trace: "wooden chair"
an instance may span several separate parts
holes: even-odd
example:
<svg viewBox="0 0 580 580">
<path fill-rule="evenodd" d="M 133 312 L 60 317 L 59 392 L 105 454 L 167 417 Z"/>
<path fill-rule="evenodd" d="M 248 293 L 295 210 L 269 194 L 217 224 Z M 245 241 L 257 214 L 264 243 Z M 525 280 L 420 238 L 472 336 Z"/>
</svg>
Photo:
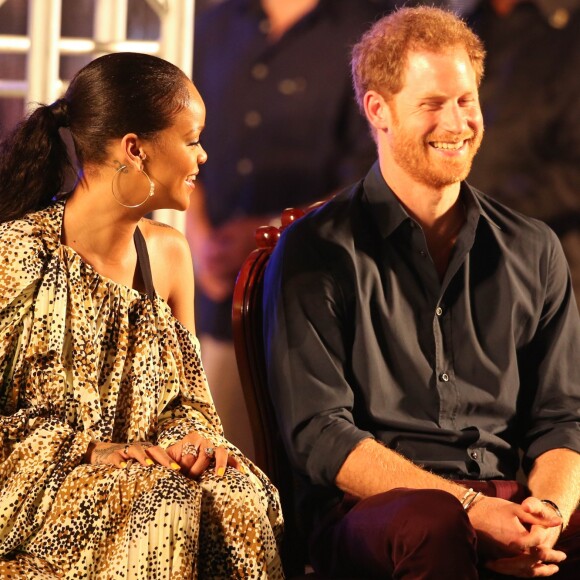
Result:
<svg viewBox="0 0 580 580">
<path fill-rule="evenodd" d="M 294 508 L 294 476 L 279 431 L 267 384 L 262 325 L 263 276 L 269 258 L 283 229 L 307 212 L 301 209 L 287 209 L 281 215 L 281 227 L 263 226 L 257 229 L 255 237 L 258 246 L 246 259 L 238 275 L 234 291 L 232 317 L 234 345 L 242 387 L 249 414 L 255 448 L 255 462 L 269 477 L 279 491 L 285 520 L 285 531 L 281 554 L 287 576 L 304 574 L 307 557 L 306 542 L 298 530 Z M 324 202 L 320 202 L 308 208 L 308 211 Z"/>
</svg>

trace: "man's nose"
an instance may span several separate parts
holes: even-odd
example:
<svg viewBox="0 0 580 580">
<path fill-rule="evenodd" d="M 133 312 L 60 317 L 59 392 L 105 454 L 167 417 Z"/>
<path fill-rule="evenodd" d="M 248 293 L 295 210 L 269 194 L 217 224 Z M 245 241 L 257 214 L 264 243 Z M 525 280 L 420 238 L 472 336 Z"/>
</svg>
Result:
<svg viewBox="0 0 580 580">
<path fill-rule="evenodd" d="M 465 129 L 467 125 L 466 117 L 467 115 L 457 103 L 449 103 L 443 108 L 441 123 L 441 128 L 453 133 L 462 133 Z"/>
</svg>

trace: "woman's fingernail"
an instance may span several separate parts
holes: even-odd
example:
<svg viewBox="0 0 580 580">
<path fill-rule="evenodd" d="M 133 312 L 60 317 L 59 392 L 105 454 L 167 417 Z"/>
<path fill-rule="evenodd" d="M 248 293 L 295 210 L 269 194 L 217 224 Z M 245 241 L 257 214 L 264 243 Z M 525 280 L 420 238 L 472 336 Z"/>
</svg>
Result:
<svg viewBox="0 0 580 580">
<path fill-rule="evenodd" d="M 224 475 L 225 471 L 225 467 L 221 466 L 223 467 L 219 467 L 217 471 L 218 476 L 222 477 Z"/>
<path fill-rule="evenodd" d="M 124 469 L 125 468 L 127 467 L 127 463 L 125 462 L 121 462 L 120 465 L 120 467 Z"/>
<path fill-rule="evenodd" d="M 148 458 L 145 461 L 146 465 L 148 465 L 149 466 L 154 465 L 154 461 L 152 459 Z"/>
<path fill-rule="evenodd" d="M 180 470 L 180 466 L 176 462 L 172 462 L 170 465 L 170 467 L 174 470 Z"/>
</svg>

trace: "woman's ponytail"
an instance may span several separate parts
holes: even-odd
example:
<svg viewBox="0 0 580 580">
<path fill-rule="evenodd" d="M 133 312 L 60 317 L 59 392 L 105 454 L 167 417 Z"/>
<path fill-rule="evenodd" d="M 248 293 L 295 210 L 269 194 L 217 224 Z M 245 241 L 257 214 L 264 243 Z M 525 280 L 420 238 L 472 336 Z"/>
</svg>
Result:
<svg viewBox="0 0 580 580">
<path fill-rule="evenodd" d="M 60 127 L 69 127 L 68 102 L 64 99 L 60 99 L 49 105 L 40 105 L 25 119 L 19 123 L 13 131 L 0 145 L 0 222 L 17 219 L 29 212 L 41 209 L 50 205 L 55 196 L 61 192 L 69 171 L 73 170 L 66 146 L 59 132 Z"/>
</svg>

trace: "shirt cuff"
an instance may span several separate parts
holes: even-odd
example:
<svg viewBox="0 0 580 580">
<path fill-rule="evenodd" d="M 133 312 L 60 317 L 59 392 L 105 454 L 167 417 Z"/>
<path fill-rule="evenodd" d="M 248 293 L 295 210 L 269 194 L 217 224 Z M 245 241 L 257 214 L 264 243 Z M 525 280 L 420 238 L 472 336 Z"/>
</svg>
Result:
<svg viewBox="0 0 580 580">
<path fill-rule="evenodd" d="M 325 428 L 317 439 L 309 456 L 306 466 L 309 477 L 313 483 L 325 486 L 334 486 L 337 474 L 346 459 L 351 452 L 362 440 L 375 437 L 369 432 L 362 431 L 348 421 L 341 420 L 333 423 Z"/>
</svg>

